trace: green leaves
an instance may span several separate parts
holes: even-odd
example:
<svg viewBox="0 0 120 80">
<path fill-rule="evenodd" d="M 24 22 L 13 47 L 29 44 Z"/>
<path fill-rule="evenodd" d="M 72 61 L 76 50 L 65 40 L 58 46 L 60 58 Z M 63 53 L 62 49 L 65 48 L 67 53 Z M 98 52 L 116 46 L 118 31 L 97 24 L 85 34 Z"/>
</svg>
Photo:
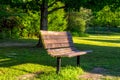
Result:
<svg viewBox="0 0 120 80">
<path fill-rule="evenodd" d="M 119 25 L 120 21 L 118 20 L 120 20 L 120 16 L 119 18 L 120 14 L 119 16 L 120 11 L 117 10 L 117 9 L 113 12 L 110 7 L 111 6 L 105 6 L 103 9 L 96 13 L 96 20 L 95 18 L 97 25 L 102 26 L 116 27 L 120 25 L 120 23 Z M 119 8 L 118 7 L 118 9 L 119 9 Z"/>
<path fill-rule="evenodd" d="M 68 15 L 68 28 L 66 28 L 70 31 L 75 32 L 77 33 L 74 33 L 76 35 L 77 34 L 77 36 L 81 36 L 81 34 L 84 34 L 86 29 L 86 27 L 89 23 L 90 20 L 92 16 L 92 13 L 90 9 L 88 9 L 81 7 L 79 11 L 80 12 L 70 12 L 66 15 Z"/>
<path fill-rule="evenodd" d="M 52 13 L 48 15 L 48 30 L 62 31 L 66 29 L 67 25 L 67 22 L 65 17 L 65 13 L 64 9 L 59 9 L 57 10 Z M 51 7 L 50 6 L 49 10 L 55 9 L 53 8 L 64 6 L 64 4 L 60 2 L 58 2 Z"/>
</svg>

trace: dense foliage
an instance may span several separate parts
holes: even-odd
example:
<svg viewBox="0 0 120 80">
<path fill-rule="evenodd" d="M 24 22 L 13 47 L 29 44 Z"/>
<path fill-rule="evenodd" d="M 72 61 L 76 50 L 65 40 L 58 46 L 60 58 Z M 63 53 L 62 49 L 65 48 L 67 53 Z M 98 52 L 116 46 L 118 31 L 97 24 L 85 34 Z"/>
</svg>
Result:
<svg viewBox="0 0 120 80">
<path fill-rule="evenodd" d="M 40 11 L 35 10 L 33 9 L 31 10 L 29 9 L 30 7 L 26 9 L 16 8 L 12 8 L 11 6 L 7 5 L 2 5 L 3 8 L 0 9 L 0 15 L 2 18 L 0 20 L 0 24 L 1 22 L 0 27 L 1 27 L 0 32 L 0 36 L 1 34 L 0 38 L 13 38 L 28 37 L 32 37 L 36 36 L 37 37 L 39 33 L 40 27 L 40 17 L 41 19 L 40 14 L 41 14 Z M 62 31 L 66 29 L 67 25 L 66 19 L 65 17 L 65 13 L 64 9 L 58 9 L 60 10 L 56 10 L 53 14 L 53 11 L 50 15 L 49 13 L 48 20 L 48 24 L 49 28 L 47 29 L 52 30 Z M 51 7 L 48 9 L 50 10 L 56 7 L 64 5 L 65 4 L 60 3 L 62 2 L 58 2 Z M 17 13 L 14 13 L 15 12 Z"/>
<path fill-rule="evenodd" d="M 41 22 L 41 14 L 42 14 L 40 10 L 42 10 L 42 4 L 43 6 L 47 3 L 46 7 L 43 8 L 43 10 L 47 8 L 48 8 L 48 13 L 43 17 L 48 19 L 48 25 L 47 22 L 45 23 L 48 30 L 52 30 L 61 31 L 65 30 L 70 31 L 75 35 L 81 36 L 81 34 L 84 34 L 89 27 L 107 27 L 109 31 L 110 29 L 116 27 L 116 28 L 120 27 L 120 0 L 102 0 L 104 1 L 98 0 L 10 0 L 4 1 L 6 0 L 0 0 L 1 4 L 0 2 L 0 38 L 14 38 L 27 37 L 31 37 L 38 36 L 39 29 L 46 26 L 40 26 Z M 42 3 L 45 2 L 45 4 Z"/>
<path fill-rule="evenodd" d="M 92 24 L 96 23 L 96 25 L 102 26 L 106 27 L 104 26 L 109 27 L 119 27 L 120 23 L 120 7 L 118 8 L 114 11 L 113 12 L 109 6 L 105 6 L 103 9 L 97 12 L 96 13 L 94 20 L 95 22 Z"/>
<path fill-rule="evenodd" d="M 101 33 L 116 32 L 120 32 L 120 7 L 119 7 L 115 9 L 114 10 L 113 12 L 111 7 L 107 5 L 108 6 L 104 6 L 104 8 L 98 11 L 94 12 L 92 13 L 94 13 L 92 18 L 90 22 L 92 24 L 89 25 L 91 30 L 93 28 L 92 32 L 94 29 L 95 34 L 97 30 L 98 32 L 99 30 L 98 34 L 100 32 Z M 87 31 L 89 32 L 92 30 Z"/>
<path fill-rule="evenodd" d="M 48 15 L 48 30 L 57 31 L 64 31 L 65 30 L 67 26 L 67 22 L 65 17 L 66 13 L 65 13 L 64 9 L 60 9 Z M 54 8 L 57 6 L 63 6 L 65 5 L 60 2 L 58 2 L 50 8 L 50 11 L 53 7 Z"/>
</svg>

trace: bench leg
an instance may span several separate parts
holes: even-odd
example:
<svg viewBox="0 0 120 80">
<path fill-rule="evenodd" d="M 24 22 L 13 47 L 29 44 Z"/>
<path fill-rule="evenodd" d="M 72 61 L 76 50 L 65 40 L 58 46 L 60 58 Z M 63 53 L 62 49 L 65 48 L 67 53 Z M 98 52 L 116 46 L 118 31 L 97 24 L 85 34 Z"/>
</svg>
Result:
<svg viewBox="0 0 120 80">
<path fill-rule="evenodd" d="M 57 66 L 56 73 L 58 74 L 60 70 L 61 64 L 61 57 L 57 57 Z"/>
<path fill-rule="evenodd" d="M 77 56 L 77 66 L 81 65 L 80 64 L 80 56 Z"/>
</svg>

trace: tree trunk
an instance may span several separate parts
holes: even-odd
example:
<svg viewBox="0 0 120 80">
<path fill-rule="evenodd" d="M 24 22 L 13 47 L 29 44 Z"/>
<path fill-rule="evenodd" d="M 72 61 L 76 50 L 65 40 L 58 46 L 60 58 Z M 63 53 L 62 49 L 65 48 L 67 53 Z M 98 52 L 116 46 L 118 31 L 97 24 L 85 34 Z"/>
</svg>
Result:
<svg viewBox="0 0 120 80">
<path fill-rule="evenodd" d="M 40 12 L 41 10 L 41 14 L 40 17 L 41 15 L 40 24 L 40 30 L 48 30 L 48 4 L 47 0 L 43 0 L 41 5 Z M 43 47 L 42 40 L 41 41 L 41 36 L 39 34 L 39 40 L 37 44 L 37 47 Z"/>
<path fill-rule="evenodd" d="M 48 26 L 48 3 L 44 1 L 46 0 L 43 0 L 43 2 L 41 6 L 41 15 L 40 26 L 40 30 L 47 30 L 48 29 L 47 24 Z"/>
</svg>

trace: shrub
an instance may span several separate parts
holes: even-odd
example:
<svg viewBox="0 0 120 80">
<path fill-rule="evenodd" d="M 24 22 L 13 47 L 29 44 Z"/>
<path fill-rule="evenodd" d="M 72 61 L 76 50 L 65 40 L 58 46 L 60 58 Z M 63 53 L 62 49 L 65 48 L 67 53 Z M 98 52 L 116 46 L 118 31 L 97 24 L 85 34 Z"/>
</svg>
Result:
<svg viewBox="0 0 120 80">
<path fill-rule="evenodd" d="M 111 6 L 106 5 L 108 6 L 105 6 L 104 8 L 97 12 L 96 13 L 92 23 L 93 23 L 93 27 L 94 26 L 98 25 L 102 27 L 106 27 L 111 28 L 112 27 L 116 27 L 120 26 L 120 16 L 119 18 L 120 14 L 119 16 L 120 11 L 120 7 L 118 8 L 113 12 L 110 7 Z"/>
<path fill-rule="evenodd" d="M 70 12 L 66 15 L 68 15 L 68 28 L 67 28 L 69 31 L 73 32 L 73 36 L 74 35 L 77 36 L 75 35 L 79 36 L 83 36 L 85 34 L 86 28 L 89 24 L 89 22 L 92 16 L 91 10 L 83 8 L 82 9 L 81 7 L 79 12 Z"/>
<path fill-rule="evenodd" d="M 36 11 L 32 12 L 34 11 L 28 11 L 26 15 L 19 17 L 19 21 L 20 33 L 21 33 L 20 36 L 23 37 L 32 37 L 39 33 L 40 27 L 40 19 L 39 12 L 34 12 Z"/>
</svg>

